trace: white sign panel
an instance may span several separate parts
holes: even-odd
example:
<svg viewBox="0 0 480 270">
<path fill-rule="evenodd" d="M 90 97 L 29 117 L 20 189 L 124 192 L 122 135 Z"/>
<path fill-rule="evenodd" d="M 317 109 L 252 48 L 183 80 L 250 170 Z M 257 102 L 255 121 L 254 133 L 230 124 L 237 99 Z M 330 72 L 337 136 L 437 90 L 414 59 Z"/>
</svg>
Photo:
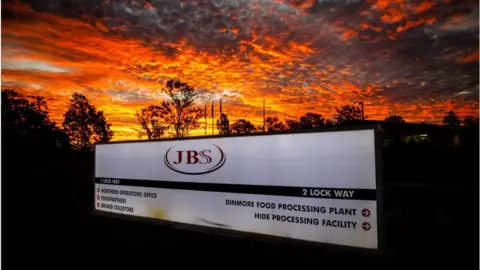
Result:
<svg viewBox="0 0 480 270">
<path fill-rule="evenodd" d="M 98 144 L 95 150 L 95 210 L 219 228 L 317 242 L 372 249 L 379 249 L 379 228 L 377 222 L 377 186 L 374 130 L 357 130 L 237 137 L 198 138 L 183 140 L 152 141 Z"/>
</svg>

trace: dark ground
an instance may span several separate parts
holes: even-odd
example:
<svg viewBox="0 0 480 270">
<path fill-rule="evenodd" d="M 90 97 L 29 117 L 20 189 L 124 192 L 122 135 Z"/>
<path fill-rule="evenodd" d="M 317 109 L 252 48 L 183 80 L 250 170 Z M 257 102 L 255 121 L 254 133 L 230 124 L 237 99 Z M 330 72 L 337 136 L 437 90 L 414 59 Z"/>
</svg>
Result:
<svg viewBox="0 0 480 270">
<path fill-rule="evenodd" d="M 325 248 L 316 248 L 270 243 L 182 230 L 157 225 L 91 215 L 92 201 L 93 160 L 86 158 L 80 160 L 64 159 L 19 166 L 17 162 L 12 160 L 2 163 L 2 249 L 3 269 L 21 269 L 28 265 L 50 269 L 128 269 L 144 267 L 149 269 L 168 268 L 198 268 L 219 266 L 224 268 L 257 267 L 302 269 L 308 267 L 321 269 L 441 269 L 454 267 L 458 269 L 478 269 L 478 160 L 464 155 L 463 161 L 449 166 L 431 161 L 426 162 L 421 155 L 414 155 L 409 161 L 401 160 L 399 153 L 388 153 L 384 155 L 385 179 L 385 212 L 388 251 L 383 257 L 376 257 Z"/>
</svg>

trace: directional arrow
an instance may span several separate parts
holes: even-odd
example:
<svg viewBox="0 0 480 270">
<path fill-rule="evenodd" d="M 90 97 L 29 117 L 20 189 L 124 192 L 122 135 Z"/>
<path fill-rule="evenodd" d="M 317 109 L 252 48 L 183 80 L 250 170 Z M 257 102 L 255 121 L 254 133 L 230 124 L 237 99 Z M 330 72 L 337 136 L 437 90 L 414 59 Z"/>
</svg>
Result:
<svg viewBox="0 0 480 270">
<path fill-rule="evenodd" d="M 371 213 L 368 209 L 364 208 L 362 211 L 362 215 L 365 217 L 369 217 Z"/>
<path fill-rule="evenodd" d="M 371 227 L 371 225 L 367 222 L 363 222 L 362 227 L 365 231 L 369 231 Z"/>
</svg>

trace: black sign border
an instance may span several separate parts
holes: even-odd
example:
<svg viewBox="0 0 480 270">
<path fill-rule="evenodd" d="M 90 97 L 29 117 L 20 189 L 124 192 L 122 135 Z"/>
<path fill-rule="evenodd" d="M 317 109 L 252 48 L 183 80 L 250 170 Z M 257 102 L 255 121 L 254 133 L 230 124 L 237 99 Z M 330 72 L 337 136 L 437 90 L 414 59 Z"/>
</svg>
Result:
<svg viewBox="0 0 480 270">
<path fill-rule="evenodd" d="M 92 184 L 93 194 L 93 205 L 92 214 L 98 216 L 109 217 L 160 225 L 200 232 L 205 233 L 210 233 L 232 237 L 238 237 L 256 241 L 270 242 L 295 246 L 308 246 L 316 248 L 326 248 L 363 253 L 381 256 L 386 253 L 386 241 L 384 213 L 384 200 L 383 193 L 384 189 L 383 172 L 383 167 L 380 144 L 381 142 L 379 125 L 369 125 L 360 126 L 349 126 L 343 127 L 302 130 L 283 132 L 260 133 L 225 135 L 194 136 L 182 138 L 170 138 L 150 140 L 128 140 L 96 143 L 94 147 L 94 164 Z M 137 143 L 144 143 L 164 141 L 192 140 L 242 137 L 271 136 L 290 134 L 319 133 L 349 131 L 359 131 L 362 130 L 373 130 L 374 134 L 374 145 L 376 173 L 377 228 L 378 228 L 377 236 L 378 248 L 374 249 L 358 247 L 329 243 L 317 242 L 263 234 L 252 232 L 247 232 L 213 227 L 177 222 L 146 217 L 142 217 L 125 214 L 112 213 L 107 211 L 97 210 L 95 206 L 96 202 L 95 198 L 96 146 L 104 144 Z"/>
</svg>

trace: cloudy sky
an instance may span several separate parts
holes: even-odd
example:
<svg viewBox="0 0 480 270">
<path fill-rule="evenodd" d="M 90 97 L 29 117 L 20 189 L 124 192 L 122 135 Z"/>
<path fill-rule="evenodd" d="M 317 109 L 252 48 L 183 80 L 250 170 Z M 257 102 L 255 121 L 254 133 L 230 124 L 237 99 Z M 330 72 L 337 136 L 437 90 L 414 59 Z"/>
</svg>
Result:
<svg viewBox="0 0 480 270">
<path fill-rule="evenodd" d="M 364 100 L 366 116 L 370 119 L 382 119 L 390 114 L 400 114 L 409 122 L 424 121 L 438 123 L 446 111 L 453 110 L 461 115 L 478 114 L 479 89 L 478 84 L 478 47 L 479 27 L 478 0 L 452 0 L 318 0 L 314 1 L 252 0 L 176 1 L 171 0 L 129 1 L 59 0 L 2 1 L 2 87 L 12 87 L 20 91 L 47 97 L 53 120 L 61 122 L 71 94 L 80 91 L 96 106 L 105 112 L 116 133 L 115 139 L 136 138 L 134 111 L 146 106 L 159 103 L 163 97 L 161 90 L 167 79 L 181 79 L 199 90 L 198 107 L 222 97 L 230 119 L 246 118 L 261 124 L 262 100 L 266 99 L 267 115 L 292 120 L 309 111 L 332 117 L 335 107 Z"/>
</svg>

